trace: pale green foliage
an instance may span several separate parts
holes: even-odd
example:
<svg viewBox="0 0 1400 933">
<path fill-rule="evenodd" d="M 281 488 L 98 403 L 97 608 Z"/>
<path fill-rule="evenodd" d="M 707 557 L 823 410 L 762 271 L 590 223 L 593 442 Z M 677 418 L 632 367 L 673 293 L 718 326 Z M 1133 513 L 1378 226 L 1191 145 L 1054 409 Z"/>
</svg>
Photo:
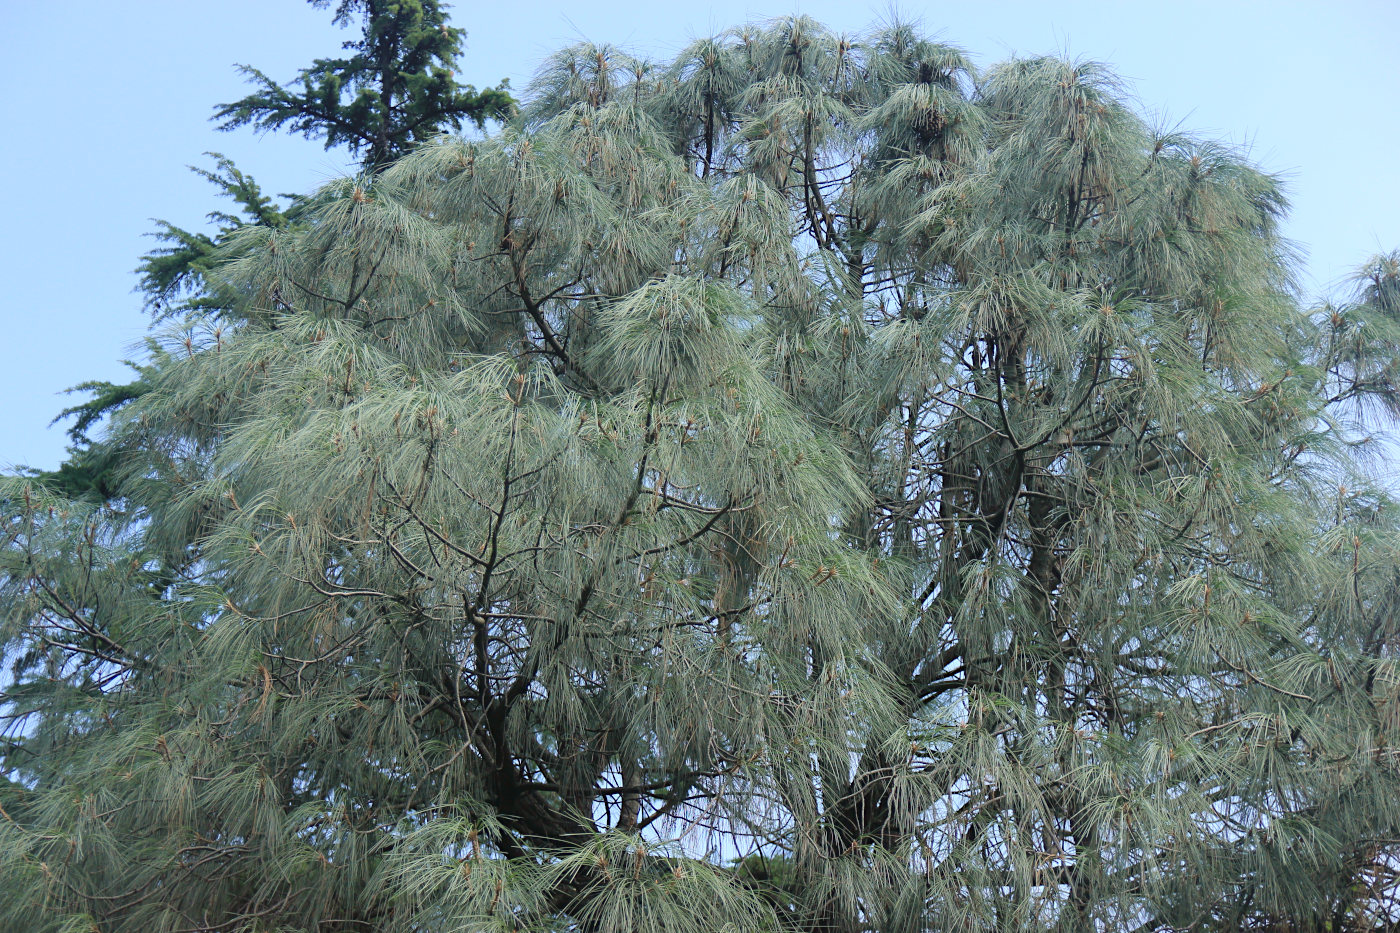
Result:
<svg viewBox="0 0 1400 933">
<path fill-rule="evenodd" d="M 1371 403 L 1395 412 L 1400 320 L 1395 256 L 1373 260 L 1348 305 L 1306 313 L 1292 288 L 1278 181 L 1217 144 L 1151 131 L 1102 67 L 1050 58 L 1008 62 L 976 80 L 965 56 L 902 25 L 842 38 L 800 17 L 702 39 L 664 68 L 586 45 L 549 60 L 518 122 L 485 141 L 439 140 L 370 178 L 335 182 L 305 204 L 302 224 L 236 231 L 217 270 L 220 308 L 166 333 L 148 372 L 152 388 L 113 428 L 134 459 L 118 503 L 95 511 L 8 480 L 0 637 L 15 657 L 0 843 L 4 929 L 505 931 L 1370 929 L 1395 913 L 1390 876 L 1399 828 L 1395 506 L 1353 466 Z"/>
</svg>

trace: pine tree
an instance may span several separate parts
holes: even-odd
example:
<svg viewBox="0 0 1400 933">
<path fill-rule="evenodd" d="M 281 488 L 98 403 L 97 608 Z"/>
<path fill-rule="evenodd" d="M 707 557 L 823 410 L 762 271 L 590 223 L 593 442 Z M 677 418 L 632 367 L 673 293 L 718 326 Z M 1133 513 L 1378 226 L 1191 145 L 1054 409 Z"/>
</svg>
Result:
<svg viewBox="0 0 1400 933">
<path fill-rule="evenodd" d="M 1396 504 L 1361 469 L 1379 418 L 1400 414 L 1400 256 L 1374 258 L 1346 302 L 1307 309 L 1293 285 L 1280 182 L 1218 143 L 1150 129 L 1102 66 L 1051 58 L 1011 61 L 978 76 L 962 52 L 897 24 L 851 38 L 796 17 L 699 41 L 666 66 L 593 45 L 561 51 L 539 73 L 521 119 L 482 141 L 442 140 L 304 201 L 302 223 L 232 230 L 203 274 L 221 298 L 160 335 L 145 394 L 118 415 L 111 438 L 134 453 L 120 508 L 73 502 L 21 477 L 6 481 L 0 635 L 15 663 L 0 797 L 0 921 L 6 929 L 503 931 L 1372 930 L 1394 925 L 1400 811 Z"/>
<path fill-rule="evenodd" d="M 366 170 L 403 153 L 416 142 L 470 124 L 481 130 L 489 119 L 505 119 L 516 109 L 506 82 L 479 92 L 458 82 L 452 69 L 462 52 L 465 30 L 447 25 L 446 6 L 434 0 L 344 0 L 336 7 L 335 22 L 344 27 L 360 16 L 361 38 L 344 43 L 355 55 L 348 59 L 320 59 L 301 73 L 302 93 L 287 90 L 250 65 L 240 67 L 260 88 L 258 92 L 215 110 L 223 131 L 251 125 L 267 132 L 288 126 L 306 136 L 323 138 L 327 150 L 342 145 L 361 157 Z M 235 212 L 213 211 L 205 218 L 217 226 L 213 233 L 189 230 L 162 219 L 154 236 L 163 244 L 143 257 L 137 271 L 146 306 L 156 322 L 193 314 L 210 314 L 225 300 L 205 277 L 216 254 L 234 231 L 249 224 L 280 227 L 297 219 L 300 205 L 279 206 L 247 175 L 222 154 L 212 151 L 213 170 L 190 166 L 235 205 Z M 125 454 L 109 445 L 94 443 L 88 431 L 149 388 L 142 366 L 132 364 L 139 376 L 130 383 L 84 382 L 68 391 L 92 393 L 92 397 L 59 413 L 54 423 L 72 416 L 70 456 L 56 471 L 31 471 L 51 488 L 68 496 L 113 498 L 119 495 L 115 476 Z M 327 7 L 329 0 L 310 0 L 314 6 Z"/>
</svg>

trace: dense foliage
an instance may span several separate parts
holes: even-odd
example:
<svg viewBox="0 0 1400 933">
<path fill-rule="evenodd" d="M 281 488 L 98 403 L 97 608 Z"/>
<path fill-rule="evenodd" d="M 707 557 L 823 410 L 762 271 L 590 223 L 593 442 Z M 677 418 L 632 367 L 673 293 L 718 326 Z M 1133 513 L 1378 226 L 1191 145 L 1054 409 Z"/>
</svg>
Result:
<svg viewBox="0 0 1400 933">
<path fill-rule="evenodd" d="M 239 69 L 259 86 L 257 92 L 215 110 L 223 131 L 250 125 L 265 132 L 286 128 L 323 141 L 328 149 L 341 145 L 360 158 L 366 171 L 382 165 L 420 141 L 468 125 L 483 129 L 488 119 L 504 119 L 516 110 L 505 83 L 479 92 L 455 78 L 465 32 L 447 25 L 446 7 L 438 0 L 343 0 L 335 6 L 334 23 L 347 27 L 358 17 L 361 37 L 343 45 L 356 54 L 347 59 L 320 59 L 300 73 L 301 93 L 284 88 L 250 65 Z M 224 298 L 205 276 L 219 261 L 220 250 L 235 232 L 248 225 L 279 227 L 298 221 L 303 205 L 299 196 L 284 208 L 265 195 L 255 180 L 220 153 L 210 152 L 215 168 L 190 168 L 211 183 L 234 207 L 206 215 L 214 230 L 189 229 L 161 219 L 153 235 L 161 244 L 143 257 L 137 272 L 145 304 L 156 321 L 195 315 L 224 314 Z M 118 478 L 125 453 L 117 439 L 93 439 L 88 431 L 148 390 L 143 364 L 129 363 L 138 377 L 128 383 L 87 380 L 68 391 L 90 393 L 90 397 L 61 412 L 55 422 L 71 417 L 69 457 L 55 471 L 29 471 L 53 491 L 70 498 L 109 499 L 119 496 Z M 329 0 L 309 0 L 316 7 L 329 7 Z"/>
<path fill-rule="evenodd" d="M 1346 304 L 1304 311 L 1291 281 L 1279 182 L 1220 145 L 1147 127 L 1100 66 L 1051 58 L 1012 61 L 977 76 L 962 53 L 900 24 L 848 38 L 797 17 L 698 41 L 665 66 L 592 45 L 564 50 L 543 67 L 519 119 L 484 141 L 437 140 L 378 172 L 332 184 L 304 204 L 299 222 L 232 229 L 204 276 L 213 299 L 167 331 L 110 434 L 126 453 L 119 497 L 83 505 L 19 477 L 6 481 L 0 634 L 13 661 L 0 798 L 0 922 L 5 929 L 429 931 L 1369 930 L 1393 921 L 1400 792 L 1394 504 L 1359 471 L 1369 418 L 1399 409 L 1400 262 L 1377 257 Z"/>
<path fill-rule="evenodd" d="M 334 22 L 345 26 L 359 16 L 362 27 L 361 39 L 346 42 L 343 50 L 354 53 L 347 58 L 319 59 L 299 74 L 300 89 L 284 87 L 255 67 L 240 68 L 257 85 L 257 91 L 216 111 L 224 130 L 250 125 L 265 130 L 289 128 L 307 137 L 322 138 L 327 149 L 342 145 L 361 158 L 366 168 L 380 166 L 408 151 L 412 146 L 450 128 L 459 131 L 466 123 L 483 129 L 487 120 L 507 117 L 516 106 L 505 83 L 479 91 L 457 81 L 453 68 L 463 49 L 465 30 L 449 26 L 444 4 L 438 0 L 338 0 Z M 315 6 L 328 7 L 332 0 L 310 0 Z"/>
</svg>

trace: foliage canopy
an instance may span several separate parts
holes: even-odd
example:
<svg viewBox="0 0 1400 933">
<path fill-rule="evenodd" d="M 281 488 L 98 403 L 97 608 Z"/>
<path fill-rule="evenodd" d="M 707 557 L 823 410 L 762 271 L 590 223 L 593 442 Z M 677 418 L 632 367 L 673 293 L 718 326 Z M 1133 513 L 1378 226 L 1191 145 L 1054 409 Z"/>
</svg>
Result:
<svg viewBox="0 0 1400 933">
<path fill-rule="evenodd" d="M 800 17 L 725 32 L 657 65 L 599 45 L 564 49 L 542 68 L 519 118 L 486 140 L 439 139 L 380 171 L 326 186 L 293 222 L 232 229 L 204 275 L 213 299 L 170 328 L 111 432 L 127 455 L 120 497 L 100 506 L 65 500 L 23 478 L 6 481 L 0 603 L 13 670 L 0 800 L 0 921 L 7 929 L 507 931 L 1372 929 L 1393 919 L 1400 802 L 1395 507 L 1358 469 L 1369 417 L 1399 410 L 1400 263 L 1378 256 L 1346 304 L 1305 311 L 1292 285 L 1279 182 L 1221 145 L 1148 127 L 1103 67 L 1051 58 L 1011 61 L 978 76 L 963 53 L 900 23 L 848 38 Z"/>
<path fill-rule="evenodd" d="M 479 91 L 456 80 L 453 67 L 462 52 L 465 30 L 447 25 L 446 5 L 438 0 L 339 0 L 335 7 L 335 22 L 341 26 L 361 18 L 362 37 L 343 44 L 350 57 L 318 60 L 299 74 L 300 90 L 282 86 L 255 67 L 241 65 L 241 71 L 259 88 L 256 92 L 216 110 L 224 130 L 250 125 L 265 131 L 287 127 L 308 137 L 323 138 L 327 150 L 343 144 L 369 168 L 382 165 L 408 151 L 413 145 L 448 129 L 459 130 L 467 123 L 483 129 L 487 120 L 508 117 L 515 105 L 505 83 Z M 329 7 L 332 0 L 310 0 L 316 7 Z"/>
<path fill-rule="evenodd" d="M 446 7 L 437 0 L 343 0 L 335 6 L 334 23 L 347 27 L 358 15 L 361 37 L 343 45 L 357 54 L 348 59 L 321 59 L 301 71 L 302 93 L 285 89 L 254 67 L 239 66 L 260 90 L 215 111 L 224 131 L 250 125 L 264 131 L 286 128 L 324 140 L 327 149 L 342 145 L 359 156 L 366 171 L 382 165 L 420 141 L 469 124 L 481 130 L 489 119 L 505 119 L 517 107 L 505 83 L 480 92 L 457 81 L 453 69 L 461 53 L 465 31 L 447 25 Z M 276 204 L 249 175 L 220 153 L 210 152 L 215 169 L 190 167 L 235 205 L 233 211 L 214 210 L 205 217 L 218 228 L 212 232 L 191 230 L 161 219 L 153 236 L 162 244 L 144 256 L 136 274 L 148 308 L 156 322 L 193 315 L 216 315 L 225 311 L 219 291 L 205 279 L 229 236 L 246 225 L 280 227 L 299 219 L 303 200 L 295 195 L 287 208 Z M 55 492 L 69 497 L 109 499 L 119 496 L 117 480 L 123 455 L 119 437 L 96 441 L 88 430 L 148 390 L 143 364 L 130 363 L 138 378 L 122 385 L 93 379 L 68 390 L 93 396 L 61 412 L 54 422 L 73 416 L 69 456 L 56 471 L 29 471 Z M 313 6 L 328 7 L 328 0 L 310 0 Z"/>
</svg>

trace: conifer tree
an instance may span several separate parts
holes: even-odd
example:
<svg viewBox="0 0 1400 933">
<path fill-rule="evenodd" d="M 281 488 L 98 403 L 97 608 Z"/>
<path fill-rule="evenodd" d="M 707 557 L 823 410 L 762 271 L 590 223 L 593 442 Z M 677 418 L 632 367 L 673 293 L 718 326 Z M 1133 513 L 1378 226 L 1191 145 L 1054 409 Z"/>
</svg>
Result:
<svg viewBox="0 0 1400 933">
<path fill-rule="evenodd" d="M 482 129 L 489 119 L 506 119 L 516 107 L 505 82 L 480 92 L 457 81 L 452 70 L 463 50 L 464 30 L 449 26 L 445 5 L 435 0 L 342 0 L 335 9 L 335 22 L 343 27 L 359 17 L 362 37 L 344 44 L 354 55 L 347 59 L 319 59 L 300 74 L 302 93 L 287 90 L 250 65 L 240 67 L 259 87 L 259 91 L 215 111 L 224 131 L 251 125 L 267 132 L 288 126 L 309 138 L 322 138 L 327 149 L 345 145 L 369 169 L 404 152 L 416 141 L 469 124 Z M 219 299 L 204 276 L 219 248 L 235 230 L 249 224 L 279 227 L 298 218 L 298 204 L 280 207 L 228 158 L 214 151 L 215 169 L 192 168 L 235 205 L 235 212 L 214 210 L 205 218 L 218 226 L 213 233 L 193 231 L 162 220 L 154 236 L 163 244 L 141 259 L 138 286 L 155 321 L 213 312 Z M 124 454 L 109 445 L 93 443 L 88 430 L 147 390 L 143 367 L 133 364 L 139 377 L 129 383 L 83 382 L 69 391 L 91 393 L 91 397 L 59 413 L 56 422 L 72 416 L 70 457 L 55 471 L 34 471 L 48 486 L 69 496 L 112 498 L 119 495 L 114 471 Z M 329 7 L 329 0 L 310 0 L 314 6 Z"/>
<path fill-rule="evenodd" d="M 456 81 L 453 66 L 463 50 L 465 30 L 447 25 L 446 5 L 437 0 L 340 0 L 335 9 L 335 23 L 345 26 L 358 16 L 362 21 L 362 38 L 345 43 L 349 58 L 319 59 L 298 75 L 299 89 L 284 87 L 253 66 L 241 66 L 259 90 L 233 103 L 222 105 L 216 114 L 224 130 L 251 125 L 263 130 L 289 128 L 310 138 L 322 138 L 327 149 L 342 145 L 361 158 L 366 168 L 382 165 L 408 151 L 416 143 L 468 123 L 483 129 L 488 119 L 506 119 L 515 106 L 505 83 L 480 91 Z M 310 0 L 316 7 L 329 7 L 332 0 Z"/>
<path fill-rule="evenodd" d="M 6 480 L 0 638 L 14 662 L 0 797 L 0 922 L 6 930 L 590 931 L 1375 930 L 1396 923 L 1400 724 L 1395 503 L 1361 469 L 1379 419 L 1400 413 L 1400 256 L 1374 258 L 1345 302 L 1308 309 L 1294 287 L 1280 182 L 1224 146 L 1146 125 L 1102 66 L 1051 58 L 1010 61 L 978 76 L 962 52 L 900 24 L 843 37 L 799 16 L 698 41 L 665 66 L 595 45 L 566 49 L 543 66 L 519 120 L 483 140 L 442 139 L 305 200 L 302 222 L 232 230 L 203 275 L 217 299 L 160 334 L 144 395 L 121 411 L 110 438 L 132 452 L 120 508 L 70 501 L 23 477 Z"/>
</svg>

